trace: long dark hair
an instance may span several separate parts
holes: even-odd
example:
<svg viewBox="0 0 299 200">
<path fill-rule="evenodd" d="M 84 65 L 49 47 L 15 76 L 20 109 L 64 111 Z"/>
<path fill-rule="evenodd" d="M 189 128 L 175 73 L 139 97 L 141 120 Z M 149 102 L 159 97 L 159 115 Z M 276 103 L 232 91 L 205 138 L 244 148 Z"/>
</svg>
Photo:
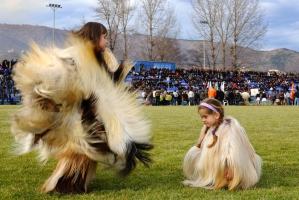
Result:
<svg viewBox="0 0 299 200">
<path fill-rule="evenodd" d="M 209 148 L 213 147 L 216 143 L 218 139 L 217 135 L 215 134 L 219 127 L 222 123 L 224 119 L 224 109 L 220 102 L 216 99 L 211 98 L 207 98 L 203 100 L 202 103 L 206 103 L 213 107 L 214 108 L 219 112 L 219 119 L 217 124 L 214 130 L 212 131 L 213 135 L 213 140 L 212 144 L 208 145 L 208 149 Z M 209 108 L 205 107 L 206 106 L 199 105 L 198 108 L 198 112 L 202 109 L 207 110 L 205 111 L 209 114 L 213 114 L 215 112 Z M 197 146 L 199 149 L 201 146 L 201 144 L 203 140 L 203 137 Z M 209 129 L 209 127 L 206 127 L 205 132 L 204 134 L 206 135 Z"/>
<path fill-rule="evenodd" d="M 107 34 L 107 30 L 105 26 L 103 24 L 96 22 L 89 22 L 87 23 L 81 27 L 82 28 L 76 31 L 71 31 L 71 33 L 77 36 L 82 37 L 82 38 L 92 42 L 95 46 L 99 44 L 101 34 Z"/>
<path fill-rule="evenodd" d="M 105 26 L 103 24 L 96 22 L 88 22 L 81 27 L 81 29 L 77 30 L 72 30 L 70 35 L 74 35 L 78 37 L 80 37 L 87 41 L 89 41 L 93 44 L 94 48 L 94 53 L 96 57 L 99 64 L 103 64 L 107 69 L 107 64 L 104 59 L 103 56 L 102 51 L 98 49 L 98 45 L 100 41 L 102 33 L 103 34 L 107 34 L 107 30 Z"/>
</svg>

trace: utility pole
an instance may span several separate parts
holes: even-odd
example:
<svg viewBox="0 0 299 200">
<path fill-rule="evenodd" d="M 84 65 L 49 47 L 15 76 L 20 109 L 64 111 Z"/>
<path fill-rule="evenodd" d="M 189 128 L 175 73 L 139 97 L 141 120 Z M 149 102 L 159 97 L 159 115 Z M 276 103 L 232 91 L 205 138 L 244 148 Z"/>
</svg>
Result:
<svg viewBox="0 0 299 200">
<path fill-rule="evenodd" d="M 54 35 L 55 29 L 55 12 L 58 8 L 62 8 L 61 5 L 57 4 L 53 4 L 49 3 L 51 4 L 47 5 L 46 6 L 51 8 L 54 12 L 53 27 L 53 46 L 55 43 L 55 33 Z"/>
</svg>

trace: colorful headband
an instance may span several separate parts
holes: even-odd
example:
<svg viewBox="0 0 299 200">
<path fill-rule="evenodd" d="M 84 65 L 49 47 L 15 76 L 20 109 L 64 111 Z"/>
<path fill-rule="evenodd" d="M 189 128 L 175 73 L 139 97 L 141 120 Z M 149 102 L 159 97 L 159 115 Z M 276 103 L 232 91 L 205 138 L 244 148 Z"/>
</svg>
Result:
<svg viewBox="0 0 299 200">
<path fill-rule="evenodd" d="M 210 109 L 216 113 L 218 113 L 218 111 L 212 106 L 206 103 L 202 103 L 199 105 L 206 107 Z"/>
</svg>

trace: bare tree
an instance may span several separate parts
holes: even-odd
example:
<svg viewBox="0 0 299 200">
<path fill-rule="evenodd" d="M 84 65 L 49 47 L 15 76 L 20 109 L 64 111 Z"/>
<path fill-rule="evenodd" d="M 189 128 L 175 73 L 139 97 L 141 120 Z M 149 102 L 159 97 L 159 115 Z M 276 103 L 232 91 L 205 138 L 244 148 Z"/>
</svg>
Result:
<svg viewBox="0 0 299 200">
<path fill-rule="evenodd" d="M 138 19 L 139 25 L 139 30 L 142 34 L 147 36 L 147 39 L 143 45 L 145 48 L 143 52 L 144 58 L 152 61 L 157 59 L 160 53 L 160 60 L 163 56 L 163 51 L 165 51 L 164 44 L 161 40 L 161 38 L 165 39 L 170 38 L 175 38 L 179 33 L 180 27 L 176 20 L 175 11 L 174 13 L 174 8 L 169 5 L 168 1 L 162 0 L 140 0 L 140 7 Z"/>
<path fill-rule="evenodd" d="M 216 45 L 215 41 L 217 36 L 215 27 L 216 25 L 218 5 L 218 0 L 191 0 L 191 4 L 193 9 L 193 11 L 190 16 L 193 27 L 194 27 L 198 34 L 204 38 L 204 40 L 208 40 L 209 48 L 211 52 L 212 64 L 212 65 L 215 70 L 216 66 L 217 54 L 216 49 Z"/>
<path fill-rule="evenodd" d="M 232 26 L 231 24 L 233 34 L 231 40 L 231 46 L 232 66 L 235 71 L 248 61 L 250 60 L 251 56 L 248 52 L 251 52 L 247 49 L 261 50 L 260 49 L 262 45 L 261 39 L 265 34 L 267 30 L 267 24 L 263 24 L 264 11 L 260 9 L 260 5 L 259 0 L 228 0 L 228 6 L 227 7 L 232 15 Z"/>
<path fill-rule="evenodd" d="M 167 9 L 167 14 L 165 19 L 165 23 L 162 29 L 161 29 L 156 37 L 158 41 L 156 44 L 157 52 L 157 58 L 160 58 L 162 62 L 163 61 L 170 61 L 175 59 L 176 60 L 180 60 L 176 58 L 178 57 L 179 58 L 181 54 L 180 51 L 180 47 L 176 38 L 177 38 L 180 33 L 181 27 L 181 26 L 177 21 L 174 7 L 169 6 Z"/>
<path fill-rule="evenodd" d="M 233 13 L 229 12 L 229 8 L 228 7 L 229 5 L 227 0 L 218 0 L 218 9 L 216 15 L 215 28 L 219 37 L 221 49 L 221 59 L 222 67 L 225 71 L 226 68 L 227 56 L 230 54 L 226 52 L 227 48 L 227 44 L 230 37 L 231 39 L 232 34 L 231 30 L 232 14 Z"/>
<path fill-rule="evenodd" d="M 108 33 L 108 39 L 110 48 L 112 52 L 114 51 L 117 39 L 119 34 L 120 34 L 119 27 L 120 23 L 119 12 L 121 5 L 121 0 L 98 0 L 98 7 L 92 8 L 92 10 L 96 13 L 95 18 L 101 21 L 105 21 L 107 23 Z"/>
<path fill-rule="evenodd" d="M 132 50 L 134 46 L 134 37 L 130 37 L 131 33 L 132 35 L 134 31 L 134 28 L 130 27 L 129 24 L 129 23 L 132 18 L 137 7 L 136 4 L 137 6 L 136 2 L 134 5 L 130 0 L 120 0 L 119 15 L 120 25 L 121 35 L 120 35 L 122 38 L 121 42 L 118 42 L 119 45 L 118 45 L 121 50 L 123 53 L 123 58 L 126 60 L 129 54 Z"/>
<path fill-rule="evenodd" d="M 211 57 L 213 68 L 215 68 L 217 59 L 217 46 L 215 42 L 218 40 L 222 51 L 222 65 L 224 69 L 228 59 L 227 56 L 229 55 L 226 51 L 228 47 L 230 47 L 230 51 L 232 66 L 234 70 L 250 61 L 254 57 L 250 54 L 254 53 L 251 49 L 258 50 L 262 47 L 262 38 L 266 32 L 267 25 L 263 24 L 264 11 L 260 9 L 259 0 L 190 0 L 194 11 L 191 15 L 191 20 L 194 27 L 201 36 L 209 39 L 209 49 L 211 53 Z"/>
<path fill-rule="evenodd" d="M 160 37 L 158 43 L 159 43 L 158 48 L 158 55 L 156 60 L 158 61 L 165 62 L 174 62 L 178 64 L 181 64 L 184 59 L 184 57 L 181 51 L 180 45 L 178 40 L 173 38 L 164 38 Z"/>
<path fill-rule="evenodd" d="M 203 42 L 196 42 L 191 48 L 187 50 L 187 52 L 189 60 L 188 64 L 192 66 L 200 66 L 203 70 L 203 56 L 204 56 L 202 48 L 202 44 L 201 43 Z"/>
</svg>

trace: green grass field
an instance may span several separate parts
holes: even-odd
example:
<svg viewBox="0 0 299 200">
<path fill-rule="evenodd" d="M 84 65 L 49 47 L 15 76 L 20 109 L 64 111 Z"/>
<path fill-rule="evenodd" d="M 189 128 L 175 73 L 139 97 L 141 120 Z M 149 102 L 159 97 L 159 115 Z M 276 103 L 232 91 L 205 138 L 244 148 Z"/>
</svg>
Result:
<svg viewBox="0 0 299 200">
<path fill-rule="evenodd" d="M 69 195 L 43 194 L 39 189 L 55 168 L 56 161 L 51 160 L 44 166 L 38 163 L 35 152 L 17 157 L 11 153 L 12 151 L 13 138 L 10 133 L 10 118 L 20 106 L 0 106 L 0 132 L 1 136 L 0 145 L 0 199 L 109 199 L 146 199 L 150 200 L 167 199 L 291 199 L 299 199 L 299 115 L 299 107 L 289 106 L 225 106 L 226 115 L 231 115 L 238 119 L 247 132 L 249 138 L 256 151 L 263 158 L 263 168 L 261 180 L 256 186 L 244 191 L 210 190 L 199 188 L 193 188 L 182 185 L 181 181 L 185 179 L 182 172 L 182 161 L 187 151 L 197 142 L 202 123 L 195 106 L 190 106 L 145 107 L 145 113 L 152 122 L 152 133 L 154 137 L 153 143 L 155 147 L 152 153 L 153 162 L 150 169 L 143 167 L 139 162 L 136 169 L 125 179 L 116 176 L 114 171 L 104 171 L 98 166 L 97 177 L 91 182 L 90 193 L 82 195 Z"/>
</svg>

